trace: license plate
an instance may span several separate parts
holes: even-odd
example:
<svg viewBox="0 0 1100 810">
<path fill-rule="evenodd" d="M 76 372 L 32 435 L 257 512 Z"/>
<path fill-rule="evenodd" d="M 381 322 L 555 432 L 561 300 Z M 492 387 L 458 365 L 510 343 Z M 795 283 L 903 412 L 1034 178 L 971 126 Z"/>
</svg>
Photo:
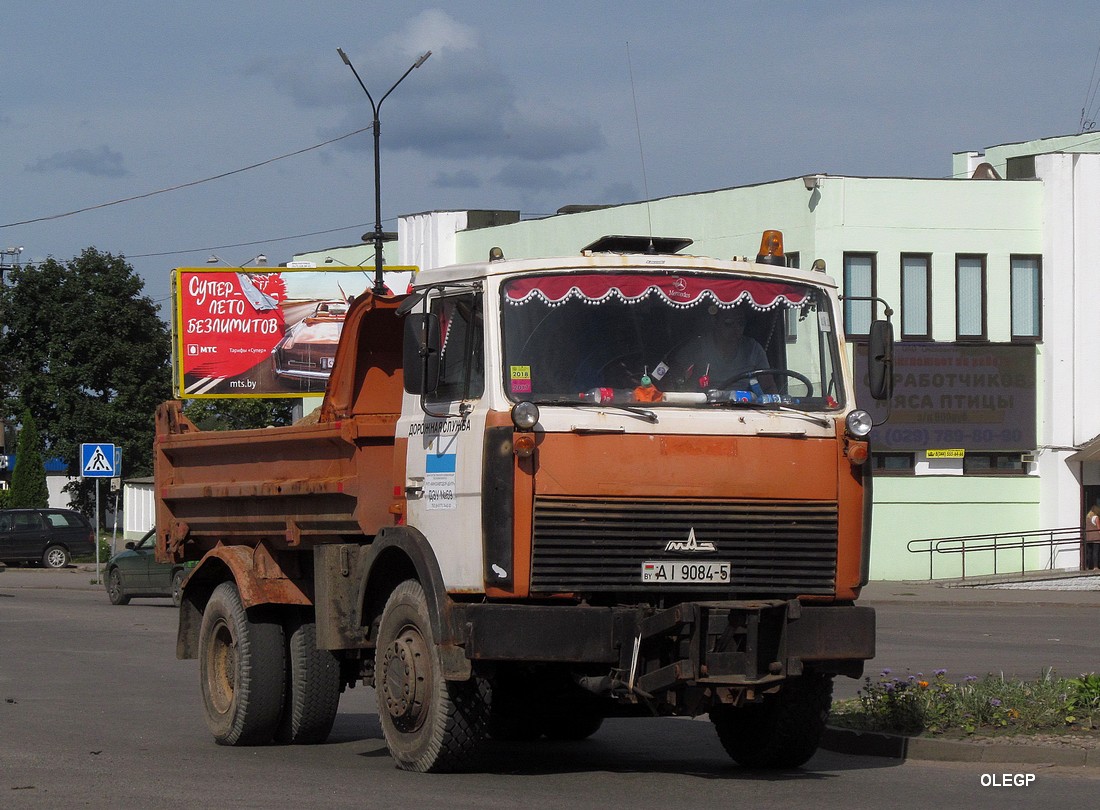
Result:
<svg viewBox="0 0 1100 810">
<path fill-rule="evenodd" d="M 726 562 L 645 561 L 642 565 L 642 581 L 646 583 L 689 583 L 720 584 L 729 583 L 731 563 Z"/>
</svg>

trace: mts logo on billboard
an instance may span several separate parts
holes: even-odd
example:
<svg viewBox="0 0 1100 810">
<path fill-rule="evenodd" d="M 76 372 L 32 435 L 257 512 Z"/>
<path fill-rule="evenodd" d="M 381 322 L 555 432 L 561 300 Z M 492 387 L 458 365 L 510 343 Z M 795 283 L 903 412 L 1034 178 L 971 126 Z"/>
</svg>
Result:
<svg viewBox="0 0 1100 810">
<path fill-rule="evenodd" d="M 189 344 L 187 350 L 189 355 L 212 354 L 217 354 L 217 346 L 201 346 L 193 344 Z"/>
</svg>

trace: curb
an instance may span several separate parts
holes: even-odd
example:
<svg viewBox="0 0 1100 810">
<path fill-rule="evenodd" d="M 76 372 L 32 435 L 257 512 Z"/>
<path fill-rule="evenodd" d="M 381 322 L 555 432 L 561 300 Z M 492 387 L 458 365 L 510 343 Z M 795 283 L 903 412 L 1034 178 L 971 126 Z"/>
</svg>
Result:
<svg viewBox="0 0 1100 810">
<path fill-rule="evenodd" d="M 972 742 L 896 735 L 879 732 L 864 732 L 827 725 L 820 744 L 821 748 L 843 754 L 917 760 L 1076 766 L 1100 768 L 1100 749 L 1027 745 L 981 744 Z"/>
</svg>

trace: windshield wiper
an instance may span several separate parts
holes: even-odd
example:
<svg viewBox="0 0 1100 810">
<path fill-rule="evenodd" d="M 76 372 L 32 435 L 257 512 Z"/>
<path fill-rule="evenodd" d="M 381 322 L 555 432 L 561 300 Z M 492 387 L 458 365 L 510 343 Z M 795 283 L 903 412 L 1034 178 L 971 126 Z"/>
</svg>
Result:
<svg viewBox="0 0 1100 810">
<path fill-rule="evenodd" d="M 660 420 L 655 412 L 645 408 L 612 402 L 598 403 L 577 402 L 572 400 L 558 399 L 552 399 L 536 402 L 536 404 L 561 405 L 576 408 L 614 409 L 630 414 L 653 424 L 657 424 Z"/>
<path fill-rule="evenodd" d="M 813 421 L 825 427 L 829 427 L 833 424 L 828 418 L 819 416 L 808 412 L 799 410 L 783 404 L 777 404 L 777 409 L 783 412 L 804 417 Z"/>
<path fill-rule="evenodd" d="M 732 399 L 719 404 L 726 407 L 749 408 L 764 410 L 775 410 L 803 417 L 828 428 L 833 424 L 828 418 L 819 416 L 778 402 L 756 402 Z"/>
</svg>

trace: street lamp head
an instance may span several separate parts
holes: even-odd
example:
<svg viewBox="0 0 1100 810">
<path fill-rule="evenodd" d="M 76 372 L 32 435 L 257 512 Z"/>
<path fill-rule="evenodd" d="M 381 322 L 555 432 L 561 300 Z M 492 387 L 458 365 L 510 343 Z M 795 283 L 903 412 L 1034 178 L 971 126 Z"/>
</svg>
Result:
<svg viewBox="0 0 1100 810">
<path fill-rule="evenodd" d="M 414 63 L 413 68 L 418 68 L 432 55 L 432 51 L 429 50 L 419 57 L 417 61 Z"/>
</svg>

